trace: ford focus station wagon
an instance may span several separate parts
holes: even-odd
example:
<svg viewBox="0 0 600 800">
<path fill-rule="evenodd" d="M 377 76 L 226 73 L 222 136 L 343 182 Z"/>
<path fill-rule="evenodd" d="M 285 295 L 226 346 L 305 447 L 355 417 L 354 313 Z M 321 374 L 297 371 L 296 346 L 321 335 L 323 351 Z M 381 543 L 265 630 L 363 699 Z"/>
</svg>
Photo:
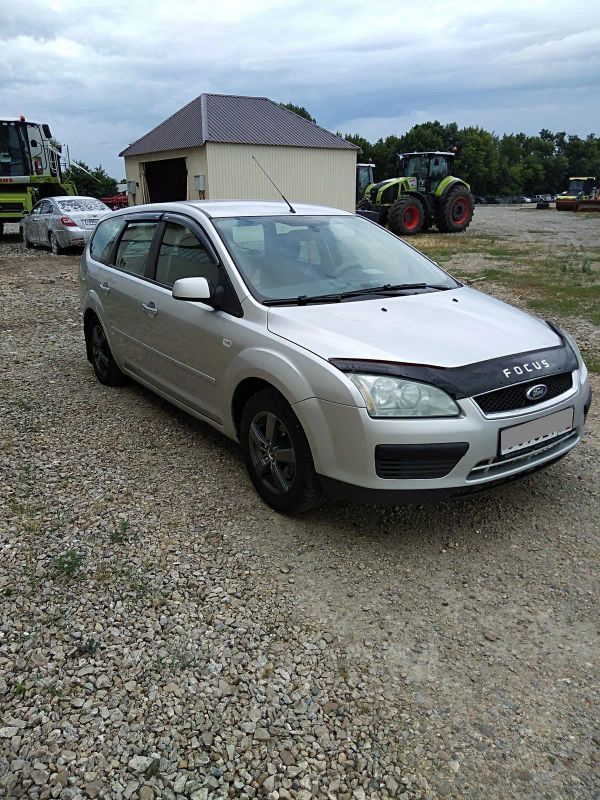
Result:
<svg viewBox="0 0 600 800">
<path fill-rule="evenodd" d="M 416 502 L 469 492 L 531 473 L 560 459 L 580 442 L 591 397 L 588 373 L 574 340 L 550 322 L 540 320 L 464 285 L 399 238 L 369 221 L 333 208 L 265 202 L 163 202 L 121 210 L 99 223 L 81 259 L 80 288 L 87 356 L 100 383 L 116 387 L 128 376 L 240 443 L 250 478 L 263 500 L 279 512 L 298 513 L 313 508 L 326 496 L 369 502 Z"/>
</svg>

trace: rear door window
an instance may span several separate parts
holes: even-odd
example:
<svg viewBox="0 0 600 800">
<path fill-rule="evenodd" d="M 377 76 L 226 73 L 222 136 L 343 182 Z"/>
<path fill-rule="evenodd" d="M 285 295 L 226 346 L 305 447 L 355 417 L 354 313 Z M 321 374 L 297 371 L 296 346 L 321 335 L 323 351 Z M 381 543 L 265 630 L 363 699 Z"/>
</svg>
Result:
<svg viewBox="0 0 600 800">
<path fill-rule="evenodd" d="M 157 222 L 150 221 L 128 222 L 119 241 L 115 261 L 115 266 L 124 271 L 141 277 L 145 276 L 149 260 L 153 240 L 157 227 Z"/>
<path fill-rule="evenodd" d="M 123 226 L 124 222 L 123 217 L 118 217 L 105 220 L 99 224 L 94 234 L 90 247 L 90 255 L 93 260 L 109 265 L 110 258 L 115 240 Z"/>
</svg>

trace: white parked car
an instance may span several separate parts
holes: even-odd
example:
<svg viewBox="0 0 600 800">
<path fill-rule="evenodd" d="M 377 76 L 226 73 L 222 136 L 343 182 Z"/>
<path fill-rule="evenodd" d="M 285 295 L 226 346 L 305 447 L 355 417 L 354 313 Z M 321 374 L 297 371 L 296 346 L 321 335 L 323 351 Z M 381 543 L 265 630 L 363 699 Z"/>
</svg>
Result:
<svg viewBox="0 0 600 800">
<path fill-rule="evenodd" d="M 46 198 L 38 202 L 27 216 L 23 218 L 20 225 L 22 238 L 26 247 L 37 245 L 49 246 L 54 254 L 60 254 L 69 248 L 83 247 L 88 240 L 98 221 L 111 212 L 110 208 L 101 201 L 90 197 L 65 195 Z"/>
<path fill-rule="evenodd" d="M 101 383 L 117 386 L 127 375 L 240 443 L 249 475 L 260 496 L 276 510 L 292 513 L 310 510 L 326 495 L 370 502 L 417 502 L 476 490 L 528 474 L 561 458 L 580 442 L 591 397 L 588 373 L 574 340 L 555 326 L 464 285 L 400 239 L 372 222 L 336 209 L 278 202 L 166 202 L 116 211 L 99 224 L 80 261 L 80 290 L 87 355 Z"/>
</svg>

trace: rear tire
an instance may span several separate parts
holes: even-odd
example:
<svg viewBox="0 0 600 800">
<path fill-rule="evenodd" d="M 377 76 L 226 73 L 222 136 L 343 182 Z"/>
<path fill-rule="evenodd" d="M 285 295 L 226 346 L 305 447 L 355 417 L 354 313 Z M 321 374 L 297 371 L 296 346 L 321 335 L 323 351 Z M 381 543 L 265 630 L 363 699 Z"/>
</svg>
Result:
<svg viewBox="0 0 600 800">
<path fill-rule="evenodd" d="M 91 355 L 91 360 L 94 371 L 99 382 L 105 385 L 114 387 L 122 385 L 127 380 L 113 358 L 104 329 L 97 318 L 85 327 L 85 334 L 89 348 L 88 351 Z"/>
<path fill-rule="evenodd" d="M 450 190 L 441 207 L 438 215 L 437 224 L 438 230 L 442 232 L 455 233 L 463 231 L 469 226 L 473 216 L 474 208 L 474 200 L 473 196 L 467 188 L 463 186 L 459 186 Z"/>
<path fill-rule="evenodd" d="M 420 232 L 423 226 L 425 217 L 423 206 L 419 200 L 411 196 L 402 196 L 390 207 L 387 218 L 387 225 L 390 231 L 397 235 L 412 235 Z"/>
<path fill-rule="evenodd" d="M 50 232 L 49 240 L 51 249 L 53 254 L 57 255 L 61 255 L 66 251 L 59 243 L 56 236 L 53 232 Z"/>
<path fill-rule="evenodd" d="M 298 514 L 310 511 L 321 503 L 324 495 L 315 470 L 309 444 L 300 422 L 285 399 L 275 389 L 263 389 L 249 399 L 242 413 L 240 437 L 246 468 L 253 484 L 260 497 L 273 509 L 284 514 Z"/>
</svg>

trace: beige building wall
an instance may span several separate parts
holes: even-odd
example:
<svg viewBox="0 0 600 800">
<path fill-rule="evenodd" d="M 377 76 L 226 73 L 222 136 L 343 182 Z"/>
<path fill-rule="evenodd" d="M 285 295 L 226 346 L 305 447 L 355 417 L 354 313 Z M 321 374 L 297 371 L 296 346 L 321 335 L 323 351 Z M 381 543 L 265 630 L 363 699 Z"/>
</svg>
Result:
<svg viewBox="0 0 600 800">
<path fill-rule="evenodd" d="M 137 205 L 150 201 L 145 192 L 145 184 L 143 174 L 143 164 L 146 162 L 184 157 L 186 159 L 187 177 L 187 200 L 198 200 L 201 196 L 194 186 L 194 175 L 205 175 L 205 196 L 208 197 L 208 175 L 206 146 L 187 150 L 175 150 L 125 157 L 125 165 L 126 181 L 136 181 L 137 187 L 135 197 L 129 196 L 129 205 Z"/>
<path fill-rule="evenodd" d="M 351 211 L 355 208 L 356 150 L 266 146 L 256 145 L 224 144 L 210 142 L 203 147 L 186 150 L 175 150 L 125 157 L 126 180 L 138 184 L 135 196 L 129 195 L 130 206 L 149 202 L 143 172 L 145 162 L 182 157 L 186 158 L 187 178 L 187 200 L 203 199 L 194 185 L 194 175 L 205 175 L 205 199 L 243 199 L 280 200 L 279 195 L 252 159 L 254 155 L 288 199 L 292 201 L 327 205 Z"/>
<path fill-rule="evenodd" d="M 252 159 L 254 155 L 288 199 L 293 201 L 328 205 L 350 211 L 355 209 L 356 153 L 354 149 L 330 149 L 229 144 L 208 142 L 206 146 L 207 153 L 209 182 L 207 199 L 243 199 L 280 200 L 279 195 Z"/>
</svg>

